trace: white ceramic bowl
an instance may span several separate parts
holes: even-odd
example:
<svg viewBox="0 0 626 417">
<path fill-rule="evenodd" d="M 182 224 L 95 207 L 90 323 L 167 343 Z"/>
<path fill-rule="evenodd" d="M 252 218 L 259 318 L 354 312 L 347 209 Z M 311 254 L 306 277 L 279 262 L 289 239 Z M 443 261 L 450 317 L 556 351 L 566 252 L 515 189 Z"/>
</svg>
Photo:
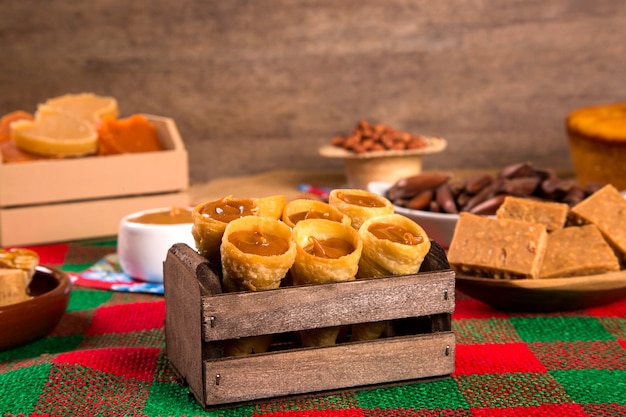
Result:
<svg viewBox="0 0 626 417">
<path fill-rule="evenodd" d="M 189 222 L 172 224 L 148 223 L 132 221 L 143 215 L 170 211 L 172 207 L 166 207 L 136 212 L 125 216 L 120 222 L 118 235 L 117 250 L 120 265 L 124 272 L 133 277 L 142 281 L 163 283 L 163 263 L 171 246 L 176 243 L 185 243 L 195 249 L 195 243 L 191 232 L 192 226 L 191 216 Z"/>
<path fill-rule="evenodd" d="M 395 212 L 404 215 L 419 224 L 426 232 L 430 239 L 434 240 L 445 249 L 449 247 L 459 217 L 458 214 L 451 214 L 437 213 L 419 210 L 414 210 L 394 205 Z M 370 182 L 367 187 L 368 191 L 384 196 L 392 184 L 387 182 Z"/>
</svg>

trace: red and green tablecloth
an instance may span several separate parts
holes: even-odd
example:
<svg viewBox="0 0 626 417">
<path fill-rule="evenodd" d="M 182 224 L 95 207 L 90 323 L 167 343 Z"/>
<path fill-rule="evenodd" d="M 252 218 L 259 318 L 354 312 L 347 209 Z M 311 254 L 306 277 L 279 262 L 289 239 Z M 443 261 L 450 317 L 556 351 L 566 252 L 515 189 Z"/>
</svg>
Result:
<svg viewBox="0 0 626 417">
<path fill-rule="evenodd" d="M 17 348 L 0 352 L 0 413 L 4 416 L 269 416 L 273 417 L 346 416 L 620 416 L 626 415 L 626 299 L 612 304 L 585 310 L 551 314 L 509 314 L 494 310 L 472 298 L 458 294 L 452 325 L 457 339 L 455 372 L 449 377 L 434 381 L 380 389 L 350 390 L 334 395 L 314 395 L 284 400 L 264 400 L 250 405 L 222 407 L 207 412 L 200 408 L 168 366 L 164 334 L 165 303 L 161 295 L 112 291 L 74 286 L 67 313 L 54 331 L 45 338 Z M 40 254 L 42 263 L 70 272 L 84 271 L 104 256 L 115 252 L 115 241 L 91 241 L 34 247 Z"/>
</svg>

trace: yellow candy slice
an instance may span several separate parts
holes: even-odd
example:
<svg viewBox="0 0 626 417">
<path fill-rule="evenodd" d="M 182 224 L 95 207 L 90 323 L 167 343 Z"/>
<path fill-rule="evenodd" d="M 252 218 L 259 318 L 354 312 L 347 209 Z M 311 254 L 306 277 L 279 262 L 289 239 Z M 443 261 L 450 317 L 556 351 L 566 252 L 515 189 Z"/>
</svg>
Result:
<svg viewBox="0 0 626 417">
<path fill-rule="evenodd" d="M 49 99 L 42 105 L 46 107 L 51 107 L 67 113 L 70 113 L 80 118 L 85 119 L 93 123 L 97 123 L 102 119 L 108 117 L 117 118 L 119 113 L 118 106 L 116 99 L 112 97 L 99 96 L 92 93 L 81 93 L 79 94 L 68 94 Z"/>
<path fill-rule="evenodd" d="M 57 157 L 81 156 L 96 153 L 98 145 L 98 135 L 94 127 L 90 122 L 52 107 L 40 106 L 33 120 L 20 120 L 11 124 L 11 131 L 10 135 L 16 146 L 24 151 L 39 155 Z"/>
</svg>

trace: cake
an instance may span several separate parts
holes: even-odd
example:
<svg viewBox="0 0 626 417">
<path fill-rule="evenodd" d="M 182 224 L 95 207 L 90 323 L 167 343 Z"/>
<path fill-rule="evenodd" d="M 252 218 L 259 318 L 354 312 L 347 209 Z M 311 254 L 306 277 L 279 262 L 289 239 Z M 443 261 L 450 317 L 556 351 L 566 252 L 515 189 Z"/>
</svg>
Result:
<svg viewBox="0 0 626 417">
<path fill-rule="evenodd" d="M 0 307 L 18 303 L 30 299 L 27 293 L 26 276 L 26 272 L 20 269 L 12 269 L 0 268 Z"/>
<path fill-rule="evenodd" d="M 461 212 L 448 252 L 448 260 L 451 266 L 458 274 L 482 276 L 500 279 L 513 279 L 538 278 L 546 247 L 548 234 L 545 225 L 517 220 L 492 218 Z"/>
<path fill-rule="evenodd" d="M 618 190 L 626 190 L 626 132 L 626 103 L 615 103 L 588 107 L 575 110 L 568 115 L 566 122 L 572 160 L 577 179 L 584 186 L 589 183 L 599 182 L 613 184 Z"/>
<path fill-rule="evenodd" d="M 626 200 L 622 194 L 613 186 L 609 184 L 603 187 L 572 208 L 569 215 L 569 222 L 576 225 L 591 224 L 596 225 L 604 237 L 616 253 L 622 262 L 626 261 Z"/>
<path fill-rule="evenodd" d="M 496 218 L 507 219 L 512 219 L 543 224 L 548 232 L 551 232 L 563 228 L 567 218 L 569 207 L 567 204 L 554 202 L 531 200 L 531 199 L 507 196 L 502 204 L 498 209 L 496 213 Z"/>
<path fill-rule="evenodd" d="M 579 276 L 600 274 L 615 271 L 619 271 L 620 267 L 617 257 L 596 226 L 592 224 L 562 228 L 549 234 L 546 251 L 540 271 L 540 278 L 549 278 Z"/>
</svg>

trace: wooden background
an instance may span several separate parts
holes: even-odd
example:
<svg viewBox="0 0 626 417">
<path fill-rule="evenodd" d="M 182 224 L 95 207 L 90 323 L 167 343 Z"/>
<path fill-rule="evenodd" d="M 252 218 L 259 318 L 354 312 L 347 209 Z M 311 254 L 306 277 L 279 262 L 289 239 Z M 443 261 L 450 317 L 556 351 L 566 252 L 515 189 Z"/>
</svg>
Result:
<svg viewBox="0 0 626 417">
<path fill-rule="evenodd" d="M 360 118 L 419 133 L 442 136 L 450 143 L 445 153 L 425 159 L 425 169 L 497 167 L 527 159 L 539 166 L 571 166 L 563 119 L 571 109 L 591 104 L 626 100 L 626 2 L 621 0 L 438 0 L 320 0 L 132 1 L 110 0 L 42 2 L 38 0 L 4 0 L 0 21 L 0 114 L 19 109 L 34 111 L 36 104 L 56 95 L 89 91 L 118 98 L 122 116 L 140 112 L 174 117 L 189 151 L 191 182 L 276 169 L 342 168 L 342 161 L 320 158 L 317 150 L 335 135 L 349 132 Z"/>
</svg>

